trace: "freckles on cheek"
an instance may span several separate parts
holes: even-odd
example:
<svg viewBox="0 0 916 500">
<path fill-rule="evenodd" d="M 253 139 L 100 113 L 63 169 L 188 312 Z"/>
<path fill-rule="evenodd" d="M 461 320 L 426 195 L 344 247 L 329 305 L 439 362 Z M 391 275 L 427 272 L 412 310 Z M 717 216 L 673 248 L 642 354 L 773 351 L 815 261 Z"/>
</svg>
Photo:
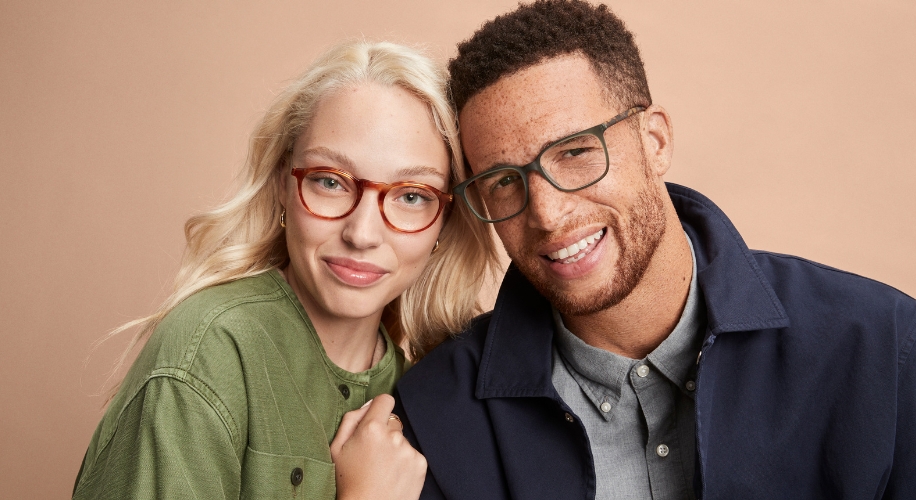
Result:
<svg viewBox="0 0 916 500">
<path fill-rule="evenodd" d="M 513 227 L 513 222 L 523 216 L 519 215 L 512 220 L 495 224 L 494 227 L 496 234 L 507 253 L 513 258 L 519 254 L 523 239 L 519 235 L 524 233 Z"/>
</svg>

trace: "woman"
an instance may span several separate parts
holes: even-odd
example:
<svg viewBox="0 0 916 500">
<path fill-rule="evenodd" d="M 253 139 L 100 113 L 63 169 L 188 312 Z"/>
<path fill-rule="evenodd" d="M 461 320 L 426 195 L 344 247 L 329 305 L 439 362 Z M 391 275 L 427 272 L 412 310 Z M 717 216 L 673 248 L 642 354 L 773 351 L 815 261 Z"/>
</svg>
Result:
<svg viewBox="0 0 916 500">
<path fill-rule="evenodd" d="M 188 246 L 173 294 L 155 314 L 122 327 L 138 326 L 148 340 L 110 404 L 93 437 L 75 485 L 74 498 L 348 498 L 416 498 L 425 474 L 425 460 L 404 441 L 388 395 L 407 364 L 397 345 L 404 342 L 415 359 L 475 315 L 481 273 L 496 261 L 487 233 L 446 192 L 464 177 L 454 116 L 445 95 L 445 77 L 431 62 L 409 49 L 392 44 L 359 42 L 340 45 L 321 57 L 277 99 L 255 131 L 241 189 L 222 207 L 187 222 Z M 359 409 L 339 432 L 344 413 Z"/>
</svg>

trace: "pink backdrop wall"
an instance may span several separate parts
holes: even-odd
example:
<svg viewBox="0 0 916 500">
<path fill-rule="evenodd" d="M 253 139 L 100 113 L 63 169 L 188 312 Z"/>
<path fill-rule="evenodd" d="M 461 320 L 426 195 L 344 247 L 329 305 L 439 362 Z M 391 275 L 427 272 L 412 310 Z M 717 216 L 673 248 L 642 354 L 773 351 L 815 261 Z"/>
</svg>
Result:
<svg viewBox="0 0 916 500">
<path fill-rule="evenodd" d="M 342 37 L 361 36 L 424 44 L 443 62 L 481 22 L 514 6 L 514 0 L 400 0 L 320 2 L 79 2 L 7 0 L 0 2 L 0 376 L 0 498 L 59 498 L 68 496 L 83 453 L 100 415 L 105 376 L 126 339 L 113 340 L 91 353 L 91 344 L 116 325 L 149 312 L 163 298 L 182 250 L 182 224 L 189 215 L 215 204 L 227 193 L 246 152 L 247 135 L 273 94 L 325 47 Z M 800 255 L 883 281 L 916 295 L 916 150 L 912 144 L 916 133 L 916 5 L 908 0 L 843 0 L 839 2 L 624 0 L 610 3 L 636 33 L 643 52 L 655 101 L 670 110 L 675 128 L 676 160 L 667 179 L 699 189 L 725 209 L 751 246 Z"/>
</svg>

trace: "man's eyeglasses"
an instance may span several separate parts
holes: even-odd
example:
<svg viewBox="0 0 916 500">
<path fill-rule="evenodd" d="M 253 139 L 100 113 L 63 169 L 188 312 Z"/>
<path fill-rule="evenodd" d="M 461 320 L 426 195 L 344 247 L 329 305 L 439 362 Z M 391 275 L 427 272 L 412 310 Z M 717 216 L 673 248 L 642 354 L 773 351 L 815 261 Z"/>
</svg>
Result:
<svg viewBox="0 0 916 500">
<path fill-rule="evenodd" d="M 446 205 L 452 201 L 452 195 L 444 193 L 429 185 L 408 181 L 389 184 L 356 178 L 348 172 L 328 167 L 316 167 L 314 168 L 292 168 L 291 175 L 297 178 L 299 197 L 306 211 L 320 218 L 330 220 L 346 217 L 354 211 L 362 198 L 365 188 L 372 188 L 378 190 L 378 206 L 385 224 L 393 230 L 404 233 L 416 233 L 429 228 L 438 218 Z"/>
<path fill-rule="evenodd" d="M 603 133 L 610 127 L 634 114 L 644 111 L 646 107 L 636 106 L 621 113 L 606 122 L 561 139 L 549 145 L 530 163 L 524 166 L 498 166 L 474 176 L 457 185 L 452 192 L 461 197 L 475 215 L 485 222 L 501 222 L 516 216 L 527 207 L 529 195 L 528 173 L 535 172 L 542 176 L 555 188 L 564 192 L 573 192 L 595 184 L 605 176 L 609 169 L 609 159 Z"/>
</svg>

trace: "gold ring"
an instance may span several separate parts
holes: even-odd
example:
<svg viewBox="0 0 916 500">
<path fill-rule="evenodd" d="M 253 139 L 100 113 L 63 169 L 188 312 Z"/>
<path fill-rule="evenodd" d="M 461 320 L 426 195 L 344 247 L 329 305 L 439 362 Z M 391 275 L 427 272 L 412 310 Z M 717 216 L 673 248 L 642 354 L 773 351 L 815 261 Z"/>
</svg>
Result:
<svg viewBox="0 0 916 500">
<path fill-rule="evenodd" d="M 401 426 L 402 429 L 403 427 L 403 423 L 402 423 L 400 418 L 395 414 L 391 413 L 388 419 L 390 421 L 392 421 L 393 420 L 398 422 Z"/>
</svg>

